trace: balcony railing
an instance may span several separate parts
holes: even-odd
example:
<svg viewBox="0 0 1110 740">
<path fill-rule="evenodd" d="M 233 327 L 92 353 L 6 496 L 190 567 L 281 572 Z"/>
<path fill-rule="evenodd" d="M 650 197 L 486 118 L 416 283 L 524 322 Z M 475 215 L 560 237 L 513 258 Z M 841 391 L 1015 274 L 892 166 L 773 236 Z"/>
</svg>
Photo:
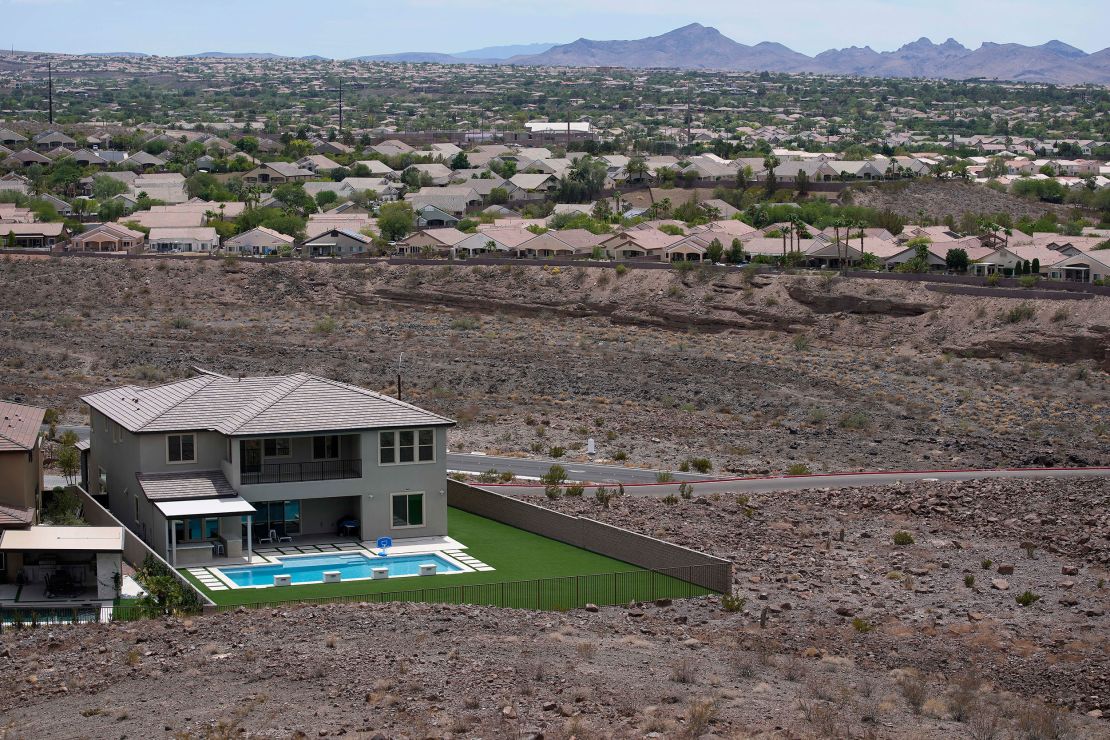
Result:
<svg viewBox="0 0 1110 740">
<path fill-rule="evenodd" d="M 361 459 L 340 459 L 308 462 L 268 463 L 260 465 L 257 470 L 242 471 L 240 477 L 241 484 L 269 484 L 349 479 L 362 477 Z"/>
</svg>

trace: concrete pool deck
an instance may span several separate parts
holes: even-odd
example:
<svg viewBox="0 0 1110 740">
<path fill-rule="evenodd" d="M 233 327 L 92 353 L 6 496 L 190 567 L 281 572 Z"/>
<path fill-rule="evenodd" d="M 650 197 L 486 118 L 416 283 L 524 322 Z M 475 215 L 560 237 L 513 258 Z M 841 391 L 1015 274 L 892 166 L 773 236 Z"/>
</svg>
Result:
<svg viewBox="0 0 1110 740">
<path fill-rule="evenodd" d="M 281 564 L 281 557 L 345 553 L 363 553 L 372 557 L 378 555 L 379 549 L 374 542 L 360 542 L 349 540 L 315 543 L 283 543 L 254 550 L 255 560 L 248 564 L 245 558 L 226 558 L 206 564 L 181 568 L 210 591 L 220 591 L 243 588 L 274 588 L 274 586 L 238 586 L 221 571 L 225 568 L 237 568 L 266 565 Z M 467 546 L 449 536 L 397 539 L 392 547 L 386 548 L 389 556 L 434 554 L 440 555 L 462 567 L 464 572 L 486 572 L 495 570 L 491 566 L 465 553 Z M 347 581 L 370 579 L 351 579 Z"/>
</svg>

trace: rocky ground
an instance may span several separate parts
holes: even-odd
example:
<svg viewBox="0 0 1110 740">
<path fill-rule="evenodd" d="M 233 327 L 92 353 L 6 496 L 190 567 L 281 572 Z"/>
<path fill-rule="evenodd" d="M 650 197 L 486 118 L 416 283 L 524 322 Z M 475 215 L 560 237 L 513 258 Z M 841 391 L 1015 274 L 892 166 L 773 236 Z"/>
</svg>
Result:
<svg viewBox="0 0 1110 740">
<path fill-rule="evenodd" d="M 587 438 L 597 439 L 600 460 L 674 468 L 690 457 L 709 458 L 714 471 L 756 475 L 802 465 L 814 470 L 1110 464 L 1110 299 L 1055 301 L 945 295 L 916 284 L 806 276 L 755 276 L 580 268 L 296 264 L 268 265 L 201 260 L 8 259 L 0 262 L 0 397 L 59 408 L 67 421 L 83 421 L 80 394 L 127 383 L 152 384 L 187 377 L 197 365 L 229 374 L 285 373 L 303 369 L 393 393 L 400 354 L 405 398 L 460 420 L 449 441 L 454 450 L 581 457 Z M 1012 320 L 1011 311 L 1025 303 L 1032 316 Z"/>
<path fill-rule="evenodd" d="M 1102 480 L 921 483 L 897 487 L 664 501 L 630 497 L 615 499 L 607 510 L 590 498 L 543 501 L 554 508 L 606 520 L 734 560 L 737 602 L 728 611 L 717 597 L 558 614 L 413 604 L 310 606 L 112 625 L 9 631 L 0 636 L 0 737 L 477 737 L 1000 738 L 1097 738 L 1110 736 L 1110 656 L 1107 572 L 1110 561 L 1110 484 Z M 1022 607 L 1015 598 L 1028 592 L 1036 599 Z"/>
<path fill-rule="evenodd" d="M 1072 206 L 1029 200 L 980 185 L 954 182 L 940 182 L 927 178 L 875 187 L 866 185 L 852 189 L 850 197 L 852 203 L 882 210 L 890 210 L 915 223 L 920 222 L 921 214 L 937 222 L 950 214 L 958 221 L 966 213 L 981 216 L 992 216 L 996 214 L 1008 214 L 1015 220 L 1026 217 L 1036 220 L 1046 213 L 1054 213 L 1061 222 L 1068 220 L 1073 212 Z"/>
</svg>

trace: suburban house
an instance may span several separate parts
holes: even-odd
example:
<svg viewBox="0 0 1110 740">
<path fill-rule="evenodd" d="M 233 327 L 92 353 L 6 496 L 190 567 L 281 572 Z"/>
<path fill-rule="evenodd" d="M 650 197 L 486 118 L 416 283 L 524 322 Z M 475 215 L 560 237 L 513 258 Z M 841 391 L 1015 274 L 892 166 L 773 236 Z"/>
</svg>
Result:
<svg viewBox="0 0 1110 740">
<path fill-rule="evenodd" d="M 0 401 L 0 604 L 38 605 L 42 604 L 61 605 L 60 598 L 70 604 L 95 600 L 108 604 L 117 594 L 117 582 L 122 569 L 123 531 L 120 527 L 38 526 L 37 513 L 42 505 L 42 467 L 41 430 L 45 409 Z"/>
<path fill-rule="evenodd" d="M 148 250 L 156 252 L 213 252 L 219 247 L 219 237 L 214 227 L 195 226 L 191 227 L 161 227 L 151 228 L 148 238 Z"/>
<path fill-rule="evenodd" d="M 22 147 L 26 146 L 27 140 L 24 136 L 16 132 L 6 129 L 0 128 L 0 145 L 14 151 L 18 147 Z"/>
<path fill-rule="evenodd" d="M 467 238 L 468 234 L 462 232 L 455 228 L 447 227 L 445 228 L 432 228 L 419 231 L 407 237 L 398 246 L 397 253 L 417 255 L 427 250 L 439 255 L 449 254 L 452 247 Z"/>
<path fill-rule="evenodd" d="M 104 223 L 92 227 L 86 231 L 71 237 L 66 251 L 118 252 L 135 252 L 140 250 L 144 243 L 146 237 L 142 232 L 133 230 L 117 223 Z"/>
<path fill-rule="evenodd" d="M 270 185 L 278 185 L 290 182 L 304 182 L 315 176 L 313 172 L 301 168 L 295 164 L 282 162 L 262 163 L 257 167 L 243 174 L 243 182 L 247 184 Z"/>
<path fill-rule="evenodd" d="M 242 255 L 263 255 L 280 254 L 284 248 L 291 251 L 294 245 L 294 238 L 263 226 L 259 226 L 229 239 L 224 244 L 225 251 Z"/>
<path fill-rule="evenodd" d="M 1048 277 L 1065 281 L 1089 283 L 1099 280 L 1105 281 L 1110 280 L 1110 252 L 1100 252 L 1095 253 L 1089 252 L 1081 252 L 1067 257 L 1052 265 L 1046 270 L 1042 266 L 1042 273 L 1047 272 Z"/>
<path fill-rule="evenodd" d="M 26 168 L 37 164 L 44 166 L 50 165 L 52 161 L 47 157 L 28 148 L 25 148 L 6 157 L 0 164 L 9 169 Z"/>
<path fill-rule="evenodd" d="M 69 136 L 57 131 L 50 130 L 40 133 L 32 138 L 32 142 L 35 148 L 41 152 L 48 152 L 60 148 L 74 151 L 77 147 L 77 142 Z"/>
<path fill-rule="evenodd" d="M 339 228 L 331 228 L 307 239 L 302 244 L 303 253 L 312 257 L 335 257 L 354 256 L 367 253 L 373 242 L 371 238 L 355 230 Z"/>
<path fill-rule="evenodd" d="M 63 222 L 36 222 L 34 223 L 0 223 L 0 243 L 7 244 L 9 240 L 14 241 L 14 247 L 28 249 L 51 249 L 65 243 L 68 238 L 69 233 Z"/>
<path fill-rule="evenodd" d="M 36 523 L 43 485 L 41 437 L 40 431 L 45 413 L 43 409 L 0 400 L 0 530 L 14 527 L 21 528 Z"/>
<path fill-rule="evenodd" d="M 104 499 L 116 517 L 174 565 L 210 561 L 217 557 L 249 558 L 256 541 L 351 533 L 368 542 L 387 535 L 395 539 L 447 535 L 446 432 L 454 421 L 368 389 L 304 373 L 270 377 L 231 377 L 205 372 L 193 378 L 152 388 L 126 386 L 84 396 L 90 409 L 89 492 Z"/>
<path fill-rule="evenodd" d="M 306 156 L 293 163 L 298 167 L 311 172 L 317 175 L 329 174 L 336 169 L 340 169 L 342 165 L 321 154 L 315 154 Z"/>
</svg>

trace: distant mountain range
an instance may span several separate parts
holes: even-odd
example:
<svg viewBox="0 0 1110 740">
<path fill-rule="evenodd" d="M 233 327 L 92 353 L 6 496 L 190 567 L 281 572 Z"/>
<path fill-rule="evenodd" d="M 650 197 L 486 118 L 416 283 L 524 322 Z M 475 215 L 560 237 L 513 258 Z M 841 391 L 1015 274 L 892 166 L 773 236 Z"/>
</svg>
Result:
<svg viewBox="0 0 1110 740">
<path fill-rule="evenodd" d="M 451 54 L 436 52 L 413 52 L 355 57 L 356 61 L 457 64 L 501 64 L 587 67 L 661 68 L 844 74 L 880 77 L 918 77 L 960 79 L 975 78 L 1065 84 L 1110 84 L 1110 48 L 1090 54 L 1055 39 L 1039 46 L 986 42 L 973 51 L 951 38 L 939 45 L 924 37 L 890 52 L 877 52 L 868 46 L 831 49 L 811 57 L 774 42 L 763 42 L 749 46 L 732 40 L 713 28 L 694 23 L 658 36 L 634 40 L 595 41 L 583 38 L 568 44 L 533 44 L 489 47 Z M 271 53 L 203 52 L 193 57 L 270 59 L 291 58 Z M 134 52 L 101 53 L 94 56 L 150 56 Z M 299 58 L 319 61 L 326 58 L 313 55 Z"/>
<path fill-rule="evenodd" d="M 980 78 L 1067 84 L 1078 83 L 1110 83 L 1110 47 L 1092 55 L 1057 40 L 1039 46 L 987 43 L 972 51 L 951 38 L 939 45 L 924 37 L 890 52 L 877 52 L 869 47 L 827 50 L 811 58 L 772 41 L 749 46 L 735 42 L 714 29 L 695 23 L 659 36 L 629 41 L 594 41 L 583 38 L 538 54 L 509 58 L 509 64 L 568 66 L 609 66 L 639 68 L 671 68 L 852 74 L 882 77 L 925 77 L 963 79 Z"/>
</svg>

